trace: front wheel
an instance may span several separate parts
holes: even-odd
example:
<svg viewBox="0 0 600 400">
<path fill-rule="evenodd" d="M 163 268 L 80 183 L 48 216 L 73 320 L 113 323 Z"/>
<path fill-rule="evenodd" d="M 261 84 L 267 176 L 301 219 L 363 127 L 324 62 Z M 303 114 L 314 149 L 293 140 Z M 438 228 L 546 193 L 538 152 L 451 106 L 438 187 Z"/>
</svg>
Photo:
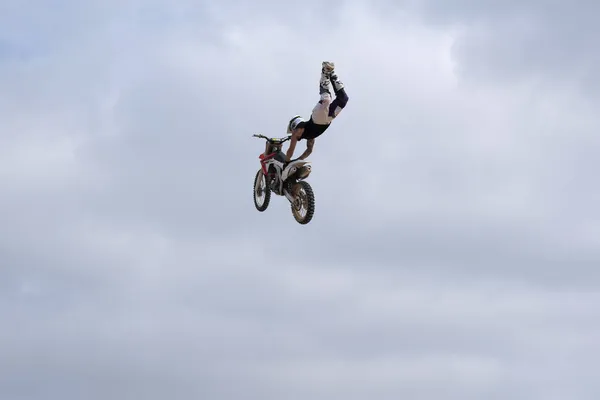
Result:
<svg viewBox="0 0 600 400">
<path fill-rule="evenodd" d="M 259 168 L 255 177 L 254 184 L 254 204 L 257 210 L 261 212 L 265 211 L 269 205 L 271 194 L 270 188 L 268 186 L 266 177 Z"/>
<path fill-rule="evenodd" d="M 291 206 L 292 213 L 296 221 L 301 224 L 307 224 L 312 220 L 315 209 L 315 199 L 313 190 L 309 183 L 305 181 L 300 181 L 294 185 L 293 192 L 295 195 L 295 199 Z"/>
</svg>

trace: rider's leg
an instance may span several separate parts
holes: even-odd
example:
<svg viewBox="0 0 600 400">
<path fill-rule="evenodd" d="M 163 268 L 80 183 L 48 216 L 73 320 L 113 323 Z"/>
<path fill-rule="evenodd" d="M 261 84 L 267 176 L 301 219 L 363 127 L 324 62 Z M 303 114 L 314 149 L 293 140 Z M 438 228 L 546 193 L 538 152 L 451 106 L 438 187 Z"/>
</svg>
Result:
<svg viewBox="0 0 600 400">
<path fill-rule="evenodd" d="M 330 80 L 334 90 L 335 95 L 335 99 L 331 103 L 329 107 L 328 113 L 329 121 L 333 120 L 343 110 L 347 103 L 349 99 L 348 95 L 346 94 L 344 85 L 338 78 L 336 72 L 332 71 L 330 76 Z"/>
<path fill-rule="evenodd" d="M 328 114 L 329 114 L 330 105 L 332 104 L 332 98 L 330 88 L 330 79 L 328 71 L 323 67 L 319 83 L 319 88 L 320 100 L 313 109 L 311 116 L 313 120 L 316 124 L 325 125 L 329 123 L 331 119 Z"/>
</svg>

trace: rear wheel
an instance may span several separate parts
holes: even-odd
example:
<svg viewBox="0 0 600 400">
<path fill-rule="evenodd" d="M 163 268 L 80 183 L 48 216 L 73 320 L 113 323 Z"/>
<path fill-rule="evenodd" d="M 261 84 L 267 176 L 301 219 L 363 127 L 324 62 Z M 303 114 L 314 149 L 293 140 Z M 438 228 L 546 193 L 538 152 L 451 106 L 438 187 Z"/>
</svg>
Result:
<svg viewBox="0 0 600 400">
<path fill-rule="evenodd" d="M 269 205 L 271 194 L 270 188 L 268 186 L 266 177 L 259 168 L 255 177 L 254 184 L 254 203 L 257 210 L 261 212 L 265 211 Z"/>
<path fill-rule="evenodd" d="M 292 213 L 296 221 L 301 224 L 307 224 L 312 220 L 315 209 L 315 200 L 313 191 L 311 185 L 305 181 L 299 181 L 294 188 L 294 193 L 296 193 L 295 199 L 291 206 Z"/>
</svg>

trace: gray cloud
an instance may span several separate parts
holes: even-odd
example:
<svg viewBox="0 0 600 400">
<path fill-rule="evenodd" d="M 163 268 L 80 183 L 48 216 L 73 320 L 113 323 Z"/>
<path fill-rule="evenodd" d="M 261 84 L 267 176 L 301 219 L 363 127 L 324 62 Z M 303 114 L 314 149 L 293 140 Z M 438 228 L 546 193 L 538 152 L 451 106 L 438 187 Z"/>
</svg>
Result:
<svg viewBox="0 0 600 400">
<path fill-rule="evenodd" d="M 567 3 L 535 1 L 522 2 L 510 1 L 501 3 L 468 1 L 450 3 L 432 0 L 413 2 L 406 7 L 416 12 L 427 21 L 444 26 L 453 26 L 461 32 L 455 46 L 454 53 L 458 61 L 460 74 L 466 81 L 475 80 L 480 84 L 488 80 L 493 82 L 534 81 L 552 85 L 572 86 L 586 94 L 597 96 L 600 82 L 597 78 L 595 72 L 600 64 L 600 59 L 594 49 L 600 33 L 595 27 L 594 16 L 600 12 L 600 5 L 593 1 L 579 1 L 575 3 Z"/>
<path fill-rule="evenodd" d="M 42 7 L 26 13 L 16 2 L 0 19 L 0 37 L 8 50 L 0 60 L 1 147 L 0 168 L 0 315 L 5 327 L 0 334 L 0 395 L 8 399 L 121 398 L 391 398 L 596 398 L 599 388 L 591 373 L 596 356 L 598 276 L 597 191 L 593 184 L 597 122 L 591 100 L 559 83 L 499 80 L 498 73 L 531 76 L 531 64 L 544 73 L 554 73 L 540 53 L 529 65 L 498 64 L 482 85 L 477 75 L 490 69 L 478 47 L 495 36 L 473 36 L 477 32 L 499 32 L 498 19 L 528 18 L 533 11 L 504 4 L 498 12 L 430 3 L 392 10 L 384 17 L 360 3 L 348 3 L 333 11 L 311 2 L 293 19 L 282 5 L 223 3 L 211 6 L 182 1 L 175 3 L 66 4 L 63 12 Z M 315 218 L 308 227 L 296 224 L 285 201 L 276 197 L 265 214 L 254 210 L 250 189 L 263 144 L 251 134 L 285 135 L 284 124 L 295 113 L 307 115 L 317 99 L 320 61 L 334 58 L 351 99 L 347 109 L 315 146 L 311 182 L 318 198 Z M 468 25 L 465 36 L 457 36 L 452 23 Z M 569 68 L 586 67 L 582 52 Z M 576 52 L 560 41 L 556 53 Z"/>
</svg>

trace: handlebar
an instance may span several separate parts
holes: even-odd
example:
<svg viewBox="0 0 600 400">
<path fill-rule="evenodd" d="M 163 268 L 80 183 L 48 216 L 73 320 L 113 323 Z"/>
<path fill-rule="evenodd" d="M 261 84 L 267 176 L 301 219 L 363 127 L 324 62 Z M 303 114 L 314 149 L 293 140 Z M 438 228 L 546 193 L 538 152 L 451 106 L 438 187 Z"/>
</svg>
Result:
<svg viewBox="0 0 600 400">
<path fill-rule="evenodd" d="M 274 142 L 278 143 L 282 143 L 286 141 L 291 139 L 291 135 L 288 136 L 284 138 L 270 138 L 261 134 L 254 134 L 253 137 L 261 138 L 273 143 Z"/>
</svg>

